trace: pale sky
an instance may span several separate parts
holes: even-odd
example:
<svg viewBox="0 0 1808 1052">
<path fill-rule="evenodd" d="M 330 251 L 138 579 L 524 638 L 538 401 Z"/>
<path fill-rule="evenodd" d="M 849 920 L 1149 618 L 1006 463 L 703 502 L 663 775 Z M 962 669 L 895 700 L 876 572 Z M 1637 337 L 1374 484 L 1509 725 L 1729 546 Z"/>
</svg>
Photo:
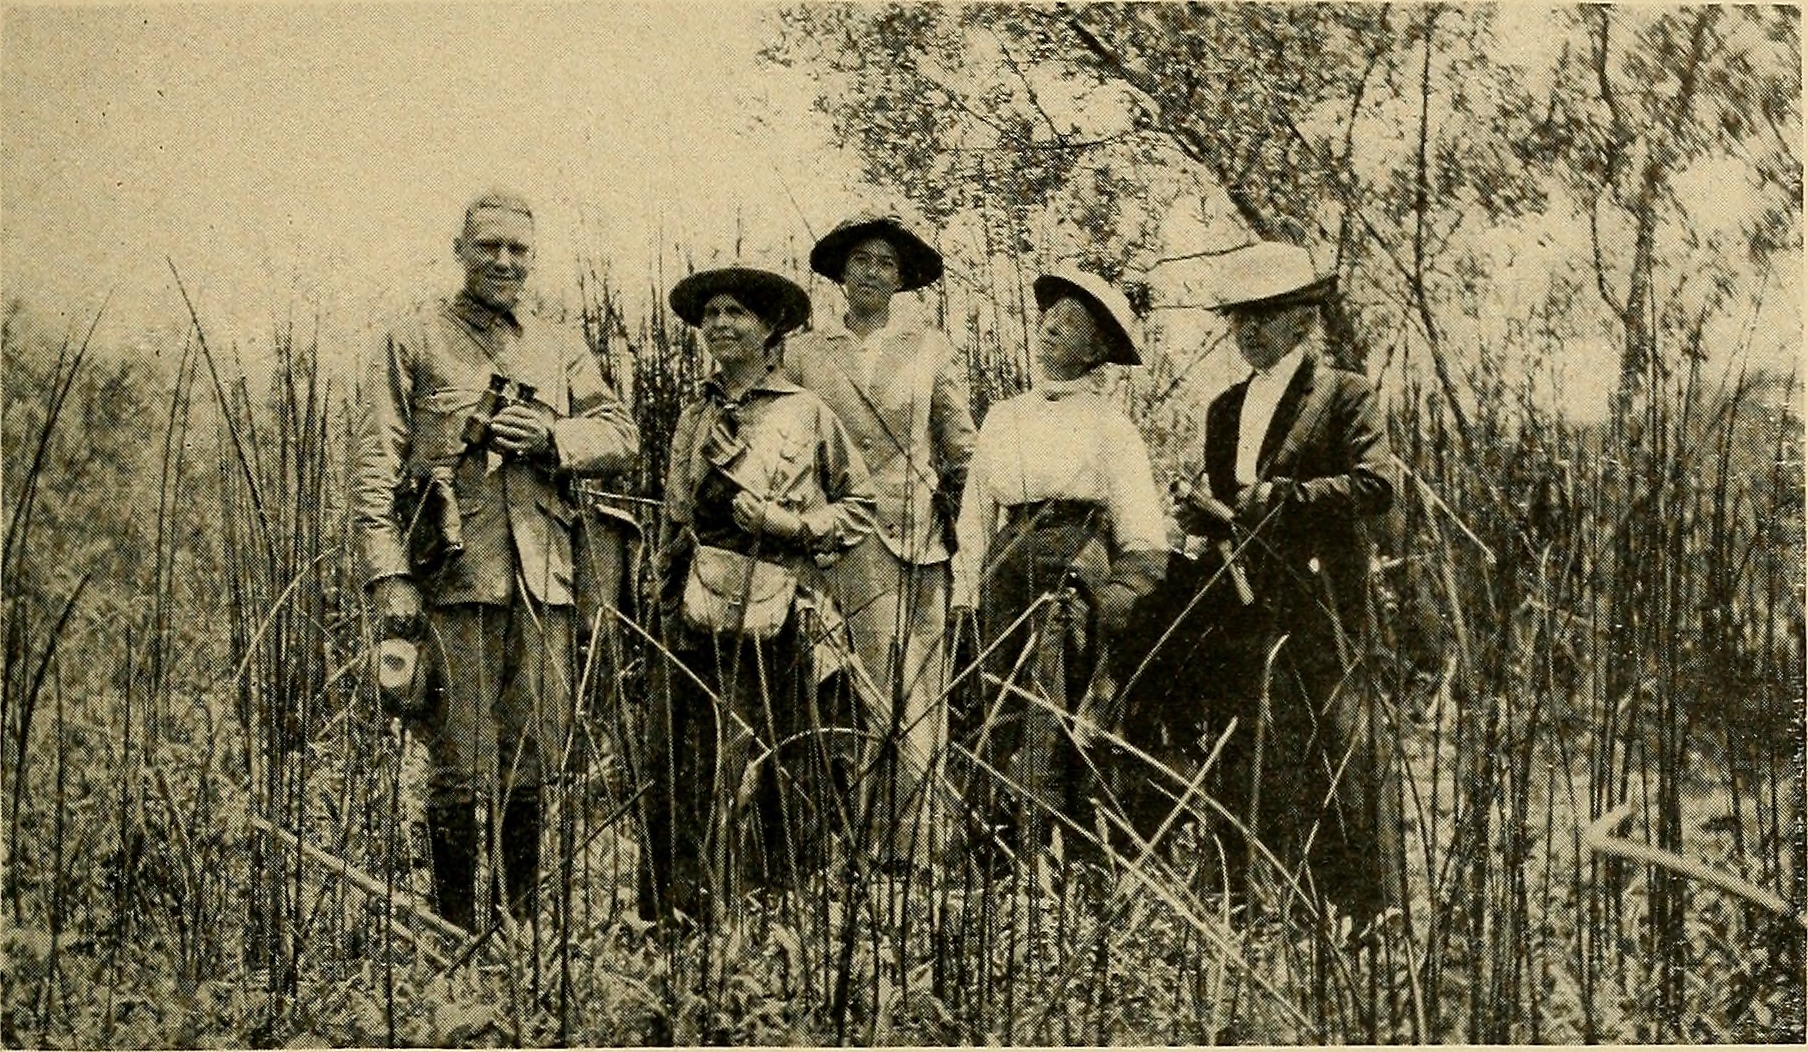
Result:
<svg viewBox="0 0 1808 1052">
<path fill-rule="evenodd" d="M 288 311 L 310 321 L 317 305 L 333 328 L 362 325 L 372 310 L 457 285 L 450 247 L 466 199 L 491 183 L 520 188 L 540 215 L 539 287 L 555 295 L 575 288 L 577 255 L 611 260 L 619 282 L 646 289 L 662 244 L 667 275 L 685 271 L 672 246 L 696 253 L 701 264 L 734 254 L 737 228 L 746 232 L 740 255 L 776 263 L 808 251 L 807 224 L 819 232 L 851 204 L 848 158 L 830 148 L 803 78 L 758 68 L 753 55 L 768 39 L 767 8 L 744 4 L 607 3 L 536 6 L 424 5 L 8 7 L 0 36 L 0 200 L 5 294 L 85 320 L 112 289 L 106 332 L 127 338 L 183 316 L 166 257 L 172 258 L 215 336 L 253 345 Z"/>
<path fill-rule="evenodd" d="M 762 68 L 754 56 L 776 33 L 775 7 L 748 3 L 433 4 L 17 5 L 0 0 L 0 293 L 82 330 L 110 293 L 102 342 L 159 349 L 186 319 L 165 257 L 181 272 L 214 341 L 258 360 L 276 320 L 291 315 L 304 330 L 319 316 L 328 348 L 355 350 L 378 311 L 454 289 L 459 279 L 449 248 L 467 198 L 497 182 L 520 189 L 536 204 L 540 244 L 537 288 L 554 299 L 574 303 L 579 258 L 607 261 L 636 309 L 689 268 L 738 257 L 786 270 L 828 226 L 860 205 L 895 210 L 899 202 L 860 195 L 854 157 L 830 146 L 826 121 L 812 108 L 813 86 L 800 71 Z M 1783 261 L 1762 318 L 1728 318 L 1717 347 L 1746 342 L 1758 362 L 1786 368 L 1801 352 L 1801 261 Z M 1565 260 L 1524 257 L 1527 245 L 1555 245 L 1582 260 L 1584 227 L 1555 212 L 1549 230 L 1508 232 L 1530 295 Z M 1603 405 L 1615 353 L 1606 344 L 1566 348 L 1567 402 L 1585 410 Z M 1552 36 L 1544 14 L 1502 20 L 1501 32 L 1530 71 L 1549 66 Z M 1734 222 L 1746 209 L 1736 180 L 1690 191 L 1693 172 L 1678 180 L 1701 219 Z M 1164 316 L 1168 351 L 1200 346 L 1211 321 Z M 1224 236 L 1165 222 L 1169 252 L 1222 246 Z M 1512 264 L 1501 265 L 1501 309 L 1520 313 Z"/>
</svg>

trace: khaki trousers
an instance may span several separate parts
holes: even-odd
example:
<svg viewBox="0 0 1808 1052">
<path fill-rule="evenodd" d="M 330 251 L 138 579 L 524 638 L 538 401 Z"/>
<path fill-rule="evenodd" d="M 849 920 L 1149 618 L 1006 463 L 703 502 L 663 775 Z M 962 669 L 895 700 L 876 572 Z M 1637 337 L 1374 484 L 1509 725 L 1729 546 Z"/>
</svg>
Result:
<svg viewBox="0 0 1808 1052">
<path fill-rule="evenodd" d="M 433 764 L 428 786 L 430 805 L 464 805 L 478 799 L 502 800 L 518 791 L 527 794 L 558 777 L 564 765 L 572 699 L 573 636 L 571 607 L 550 607 L 519 600 L 508 606 L 465 604 L 430 607 L 428 651 L 433 661 L 432 674 L 441 686 L 436 700 L 415 726 L 426 744 Z"/>
<path fill-rule="evenodd" d="M 945 640 L 949 578 L 948 564 L 916 565 L 899 560 L 879 537 L 869 537 L 836 562 L 827 572 L 827 584 L 845 619 L 864 677 L 856 676 L 856 694 L 862 699 L 866 725 L 874 745 L 862 766 L 863 823 L 874 853 L 880 860 L 910 860 L 925 864 L 940 852 L 936 839 L 942 803 L 934 790 L 939 779 L 946 739 L 946 692 L 949 676 Z"/>
</svg>

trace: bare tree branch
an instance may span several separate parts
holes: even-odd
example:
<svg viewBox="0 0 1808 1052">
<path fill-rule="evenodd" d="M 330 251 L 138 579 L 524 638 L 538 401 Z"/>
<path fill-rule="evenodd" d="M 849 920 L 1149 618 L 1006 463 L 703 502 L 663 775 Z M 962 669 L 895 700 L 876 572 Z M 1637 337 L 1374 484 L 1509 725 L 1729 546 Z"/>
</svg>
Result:
<svg viewBox="0 0 1808 1052">
<path fill-rule="evenodd" d="M 1132 65 L 1120 50 L 1106 44 L 1088 29 L 1075 9 L 1063 6 L 1069 14 L 1065 26 L 1104 67 L 1153 101 L 1159 110 L 1163 128 L 1186 156 L 1210 169 L 1246 225 L 1261 238 L 1268 239 L 1275 237 L 1276 228 L 1273 220 L 1249 191 L 1245 182 L 1225 169 L 1207 134 L 1195 126 L 1190 117 L 1176 113 L 1165 97 L 1159 80 L 1149 71 Z"/>
</svg>

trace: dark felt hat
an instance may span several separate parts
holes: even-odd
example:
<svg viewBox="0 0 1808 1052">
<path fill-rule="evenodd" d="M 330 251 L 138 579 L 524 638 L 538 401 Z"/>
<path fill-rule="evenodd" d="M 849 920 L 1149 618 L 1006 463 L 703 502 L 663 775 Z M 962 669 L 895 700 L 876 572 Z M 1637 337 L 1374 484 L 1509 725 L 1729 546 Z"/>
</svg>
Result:
<svg viewBox="0 0 1808 1052">
<path fill-rule="evenodd" d="M 1063 297 L 1072 296 L 1086 306 L 1096 322 L 1107 347 L 1107 362 L 1132 366 L 1141 364 L 1135 317 L 1125 293 L 1098 276 L 1067 266 L 1061 266 L 1035 279 L 1033 290 L 1039 309 L 1046 311 Z"/>
<path fill-rule="evenodd" d="M 1314 268 L 1310 255 L 1304 248 L 1281 242 L 1259 241 L 1227 254 L 1222 259 L 1227 278 L 1213 309 L 1222 312 L 1255 312 L 1321 303 L 1337 293 L 1338 278 L 1335 272 L 1323 273 Z"/>
<path fill-rule="evenodd" d="M 775 329 L 776 334 L 786 333 L 804 324 L 810 316 L 810 303 L 807 293 L 796 283 L 774 272 L 752 267 L 735 265 L 693 273 L 680 281 L 670 290 L 669 301 L 672 309 L 684 321 L 694 326 L 701 326 L 705 306 L 715 295 L 727 293 Z"/>
<path fill-rule="evenodd" d="M 889 216 L 860 215 L 843 221 L 816 243 L 811 252 L 810 263 L 814 271 L 838 283 L 842 281 L 848 255 L 860 243 L 871 238 L 883 238 L 898 252 L 901 281 L 900 291 L 910 291 L 927 286 L 940 278 L 944 270 L 942 257 L 933 247 L 906 228 L 898 218 Z"/>
</svg>

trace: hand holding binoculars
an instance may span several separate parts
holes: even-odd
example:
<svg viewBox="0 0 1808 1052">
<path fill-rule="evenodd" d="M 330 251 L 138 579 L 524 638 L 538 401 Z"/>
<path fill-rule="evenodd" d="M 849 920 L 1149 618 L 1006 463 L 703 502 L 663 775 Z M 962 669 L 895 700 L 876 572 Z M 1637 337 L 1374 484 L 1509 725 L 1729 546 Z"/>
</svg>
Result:
<svg viewBox="0 0 1808 1052">
<path fill-rule="evenodd" d="M 422 540 L 417 562 L 435 563 L 457 555 L 464 550 L 463 523 L 456 487 L 457 465 L 442 463 L 435 465 L 419 478 L 415 492 L 420 503 L 411 519 L 424 527 L 420 535 L 430 540 Z M 520 383 L 498 374 L 492 374 L 487 388 L 466 420 L 461 435 L 465 453 L 481 452 L 502 440 L 497 450 L 505 455 L 517 450 L 510 448 L 517 441 L 494 430 L 497 417 L 514 405 L 532 406 L 536 389 L 530 384 Z"/>
<path fill-rule="evenodd" d="M 462 439 L 468 449 L 490 446 L 493 436 L 492 426 L 497 415 L 511 405 L 528 405 L 534 402 L 536 389 L 533 385 L 516 381 L 499 374 L 492 374 L 487 390 L 482 394 L 471 415 L 467 417 L 462 434 Z"/>
</svg>

